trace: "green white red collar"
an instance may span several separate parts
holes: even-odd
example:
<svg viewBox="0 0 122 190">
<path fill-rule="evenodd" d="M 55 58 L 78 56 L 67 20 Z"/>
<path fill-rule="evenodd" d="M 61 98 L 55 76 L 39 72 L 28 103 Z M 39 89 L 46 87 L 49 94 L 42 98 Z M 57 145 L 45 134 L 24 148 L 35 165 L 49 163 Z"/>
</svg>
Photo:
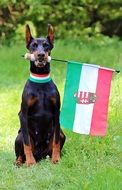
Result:
<svg viewBox="0 0 122 190">
<path fill-rule="evenodd" d="M 50 73 L 48 74 L 40 74 L 30 73 L 30 75 L 29 80 L 36 83 L 46 83 L 50 81 L 51 80 Z"/>
</svg>

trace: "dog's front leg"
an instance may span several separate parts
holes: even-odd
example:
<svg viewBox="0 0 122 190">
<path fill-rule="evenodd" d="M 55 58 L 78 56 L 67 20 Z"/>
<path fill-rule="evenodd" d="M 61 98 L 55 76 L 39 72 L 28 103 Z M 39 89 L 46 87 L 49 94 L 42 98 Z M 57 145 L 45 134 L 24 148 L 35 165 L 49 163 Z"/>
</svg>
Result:
<svg viewBox="0 0 122 190">
<path fill-rule="evenodd" d="M 27 105 L 23 105 L 22 103 L 21 112 L 19 114 L 20 121 L 22 133 L 23 135 L 23 137 L 24 151 L 26 159 L 26 165 L 29 166 L 36 164 L 36 162 L 33 155 L 32 151 L 32 147 L 29 134 L 28 129 L 28 109 Z"/>
<path fill-rule="evenodd" d="M 60 111 L 57 111 L 55 114 L 54 119 L 53 123 L 54 121 L 54 134 L 53 138 L 52 153 L 52 161 L 54 164 L 58 162 L 60 159 L 60 126 L 59 119 Z"/>
<path fill-rule="evenodd" d="M 34 156 L 33 158 L 32 147 L 29 145 L 25 145 L 24 143 L 24 150 L 26 158 L 26 163 L 27 167 L 32 166 L 30 165 L 35 165 L 36 163 Z"/>
</svg>

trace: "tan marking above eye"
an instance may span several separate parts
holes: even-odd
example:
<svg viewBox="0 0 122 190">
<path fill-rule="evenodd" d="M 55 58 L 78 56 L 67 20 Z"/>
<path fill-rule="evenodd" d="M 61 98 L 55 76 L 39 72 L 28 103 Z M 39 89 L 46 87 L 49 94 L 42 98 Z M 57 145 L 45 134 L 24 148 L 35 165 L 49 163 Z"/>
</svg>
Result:
<svg viewBox="0 0 122 190">
<path fill-rule="evenodd" d="M 47 45 L 49 44 L 45 41 L 44 40 L 43 45 Z"/>
</svg>

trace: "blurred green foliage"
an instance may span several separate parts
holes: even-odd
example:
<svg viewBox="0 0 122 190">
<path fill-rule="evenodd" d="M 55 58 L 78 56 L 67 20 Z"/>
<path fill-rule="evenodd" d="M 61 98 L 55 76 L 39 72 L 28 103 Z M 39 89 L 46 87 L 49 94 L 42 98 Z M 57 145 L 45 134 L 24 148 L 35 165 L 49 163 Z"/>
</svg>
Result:
<svg viewBox="0 0 122 190">
<path fill-rule="evenodd" d="M 102 34 L 108 35 L 110 36 L 117 35 L 122 38 L 122 0 L 33 0 L 4 0 L 0 0 L 0 34 L 1 40 L 9 39 L 14 38 L 18 40 L 22 39 L 22 34 L 24 39 L 24 37 L 22 29 L 25 24 L 29 21 L 34 29 L 38 35 L 44 35 L 47 28 L 47 24 L 50 23 L 55 26 L 56 34 L 56 38 L 72 37 L 74 38 L 80 36 L 87 36 L 89 37 L 94 36 L 98 36 Z"/>
</svg>

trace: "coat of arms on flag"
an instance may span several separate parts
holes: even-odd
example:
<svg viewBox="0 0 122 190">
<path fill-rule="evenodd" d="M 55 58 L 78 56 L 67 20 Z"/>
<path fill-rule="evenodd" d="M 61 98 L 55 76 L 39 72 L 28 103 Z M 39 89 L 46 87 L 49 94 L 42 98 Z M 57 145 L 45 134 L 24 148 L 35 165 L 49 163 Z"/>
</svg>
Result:
<svg viewBox="0 0 122 190">
<path fill-rule="evenodd" d="M 104 136 L 106 133 L 107 123 L 108 107 L 110 91 L 111 82 L 113 73 L 116 70 L 101 67 L 96 65 L 87 64 L 83 64 L 76 62 L 70 61 L 72 62 L 68 62 L 67 74 L 65 86 L 64 98 L 61 113 L 61 124 L 66 128 L 70 129 L 75 132 L 77 133 L 84 134 L 88 134 L 98 136 Z"/>
<path fill-rule="evenodd" d="M 95 93 L 87 92 L 86 92 L 79 91 L 75 93 L 74 96 L 75 98 L 76 96 L 77 103 L 80 104 L 87 104 L 94 103 L 96 99 L 96 94 Z"/>
</svg>

